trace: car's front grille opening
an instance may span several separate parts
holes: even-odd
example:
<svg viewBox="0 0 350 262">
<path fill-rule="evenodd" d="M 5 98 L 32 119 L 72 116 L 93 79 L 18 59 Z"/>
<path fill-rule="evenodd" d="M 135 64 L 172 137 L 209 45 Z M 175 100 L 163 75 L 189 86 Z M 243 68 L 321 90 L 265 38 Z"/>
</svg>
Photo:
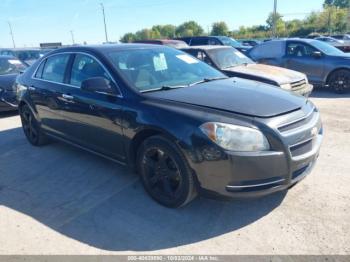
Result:
<svg viewBox="0 0 350 262">
<path fill-rule="evenodd" d="M 290 147 L 290 151 L 293 157 L 295 157 L 303 155 L 311 151 L 312 151 L 313 147 L 313 139 L 309 140 L 300 144 L 293 146 Z"/>
<path fill-rule="evenodd" d="M 298 121 L 293 122 L 289 124 L 285 124 L 285 125 L 279 127 L 278 129 L 281 133 L 286 132 L 290 130 L 292 130 L 302 126 L 310 122 L 314 116 L 315 110 L 312 113 L 305 118 L 303 118 Z"/>
<path fill-rule="evenodd" d="M 293 172 L 292 176 L 292 180 L 295 180 L 296 179 L 303 174 L 304 174 L 304 172 L 308 169 L 310 165 L 308 165 L 304 167 Z"/>
<path fill-rule="evenodd" d="M 302 80 L 291 83 L 291 88 L 293 91 L 298 90 L 304 88 L 304 87 L 306 84 L 306 80 L 304 79 Z"/>
</svg>

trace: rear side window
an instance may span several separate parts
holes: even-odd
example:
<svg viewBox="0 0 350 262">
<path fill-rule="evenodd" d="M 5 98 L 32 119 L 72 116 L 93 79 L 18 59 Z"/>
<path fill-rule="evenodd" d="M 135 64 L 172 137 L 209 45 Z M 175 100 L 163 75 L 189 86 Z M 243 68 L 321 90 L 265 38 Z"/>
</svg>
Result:
<svg viewBox="0 0 350 262">
<path fill-rule="evenodd" d="M 80 87 L 82 82 L 87 79 L 97 77 L 102 77 L 111 80 L 109 77 L 107 73 L 101 65 L 93 58 L 89 56 L 80 54 L 77 54 L 74 61 L 71 74 L 70 84 L 75 86 Z"/>
<path fill-rule="evenodd" d="M 286 43 L 282 41 L 268 41 L 270 42 L 263 43 L 257 46 L 250 52 L 250 56 L 254 59 L 272 58 L 276 58 L 284 56 L 283 45 Z"/>
<path fill-rule="evenodd" d="M 207 45 L 208 45 L 208 38 L 193 38 L 191 42 L 191 46 Z"/>
<path fill-rule="evenodd" d="M 59 83 L 63 83 L 64 81 L 64 77 L 66 68 L 69 58 L 70 54 L 64 54 L 60 55 L 55 55 L 47 59 L 42 73 L 42 79 Z"/>
<path fill-rule="evenodd" d="M 36 78 L 42 78 L 42 75 L 46 60 L 42 62 L 36 72 L 35 75 Z"/>
</svg>

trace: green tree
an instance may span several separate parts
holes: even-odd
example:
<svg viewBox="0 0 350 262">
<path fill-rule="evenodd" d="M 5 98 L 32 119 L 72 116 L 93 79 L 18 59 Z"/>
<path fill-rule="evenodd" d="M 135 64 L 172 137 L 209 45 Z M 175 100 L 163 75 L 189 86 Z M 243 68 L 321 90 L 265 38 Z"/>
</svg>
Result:
<svg viewBox="0 0 350 262">
<path fill-rule="evenodd" d="M 282 18 L 282 15 L 278 14 L 280 13 L 273 14 L 275 13 L 270 13 L 270 14 L 267 19 L 266 22 L 268 26 L 268 29 L 272 31 L 273 30 L 274 22 L 276 22 L 276 30 L 277 36 L 284 36 L 286 32 L 286 27 L 285 23 Z"/>
<path fill-rule="evenodd" d="M 185 36 L 199 36 L 203 34 L 204 32 L 203 28 L 197 23 L 194 21 L 189 21 L 187 22 L 186 22 L 177 27 L 176 31 L 176 35 L 180 37 Z"/>
<path fill-rule="evenodd" d="M 222 36 L 220 35 L 225 36 L 229 35 L 229 30 L 227 24 L 224 22 L 223 21 L 219 22 L 213 23 L 212 28 L 211 35 Z"/>
<path fill-rule="evenodd" d="M 350 6 L 350 0 L 325 0 L 324 5 L 324 7 L 331 6 L 332 6 L 340 8 L 349 8 Z"/>
<path fill-rule="evenodd" d="M 131 33 L 126 33 L 120 40 L 120 42 L 125 43 L 131 43 L 136 40 L 136 38 L 135 34 Z"/>
</svg>

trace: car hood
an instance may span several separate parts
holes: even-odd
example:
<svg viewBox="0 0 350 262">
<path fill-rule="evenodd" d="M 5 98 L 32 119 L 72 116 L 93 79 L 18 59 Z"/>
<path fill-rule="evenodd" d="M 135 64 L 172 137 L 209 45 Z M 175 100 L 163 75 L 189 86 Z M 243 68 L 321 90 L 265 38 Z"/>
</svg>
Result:
<svg viewBox="0 0 350 262">
<path fill-rule="evenodd" d="M 165 91 L 160 91 L 145 93 L 146 96 L 161 99 L 189 104 L 209 108 L 256 117 L 272 117 L 300 109 L 306 103 L 306 99 L 270 85 L 254 81 L 237 78 L 229 78 L 229 79 L 213 81 L 193 86 Z"/>
<path fill-rule="evenodd" d="M 303 80 L 306 76 L 299 72 L 279 67 L 267 65 L 259 64 L 249 64 L 247 65 L 241 65 L 224 70 L 224 71 L 233 72 L 246 75 L 265 79 L 274 81 L 279 85 L 283 84 L 287 84 Z"/>
<path fill-rule="evenodd" d="M 1 87 L 7 90 L 12 90 L 14 82 L 15 82 L 17 75 L 18 74 L 11 74 L 7 75 L 0 75 L 0 87 Z"/>
</svg>

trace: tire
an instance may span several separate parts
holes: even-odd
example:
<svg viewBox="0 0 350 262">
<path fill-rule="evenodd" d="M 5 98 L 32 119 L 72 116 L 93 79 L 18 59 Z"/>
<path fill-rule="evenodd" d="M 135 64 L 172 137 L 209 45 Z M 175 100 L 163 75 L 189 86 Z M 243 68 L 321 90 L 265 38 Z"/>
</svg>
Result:
<svg viewBox="0 0 350 262">
<path fill-rule="evenodd" d="M 350 91 L 350 72 L 349 70 L 341 69 L 332 73 L 329 78 L 328 82 L 328 86 L 335 92 L 339 94 L 342 94 L 348 91 Z"/>
<path fill-rule="evenodd" d="M 47 137 L 42 131 L 39 124 L 28 105 L 23 105 L 20 109 L 20 116 L 24 133 L 26 137 L 31 144 L 35 146 L 42 146 L 48 143 L 50 141 Z"/>
<path fill-rule="evenodd" d="M 184 206 L 193 200 L 196 196 L 197 192 L 192 172 L 186 160 L 176 145 L 164 137 L 162 136 L 154 136 L 145 140 L 138 151 L 137 158 L 137 166 L 144 188 L 153 199 L 162 205 L 171 208 L 178 208 Z"/>
</svg>

